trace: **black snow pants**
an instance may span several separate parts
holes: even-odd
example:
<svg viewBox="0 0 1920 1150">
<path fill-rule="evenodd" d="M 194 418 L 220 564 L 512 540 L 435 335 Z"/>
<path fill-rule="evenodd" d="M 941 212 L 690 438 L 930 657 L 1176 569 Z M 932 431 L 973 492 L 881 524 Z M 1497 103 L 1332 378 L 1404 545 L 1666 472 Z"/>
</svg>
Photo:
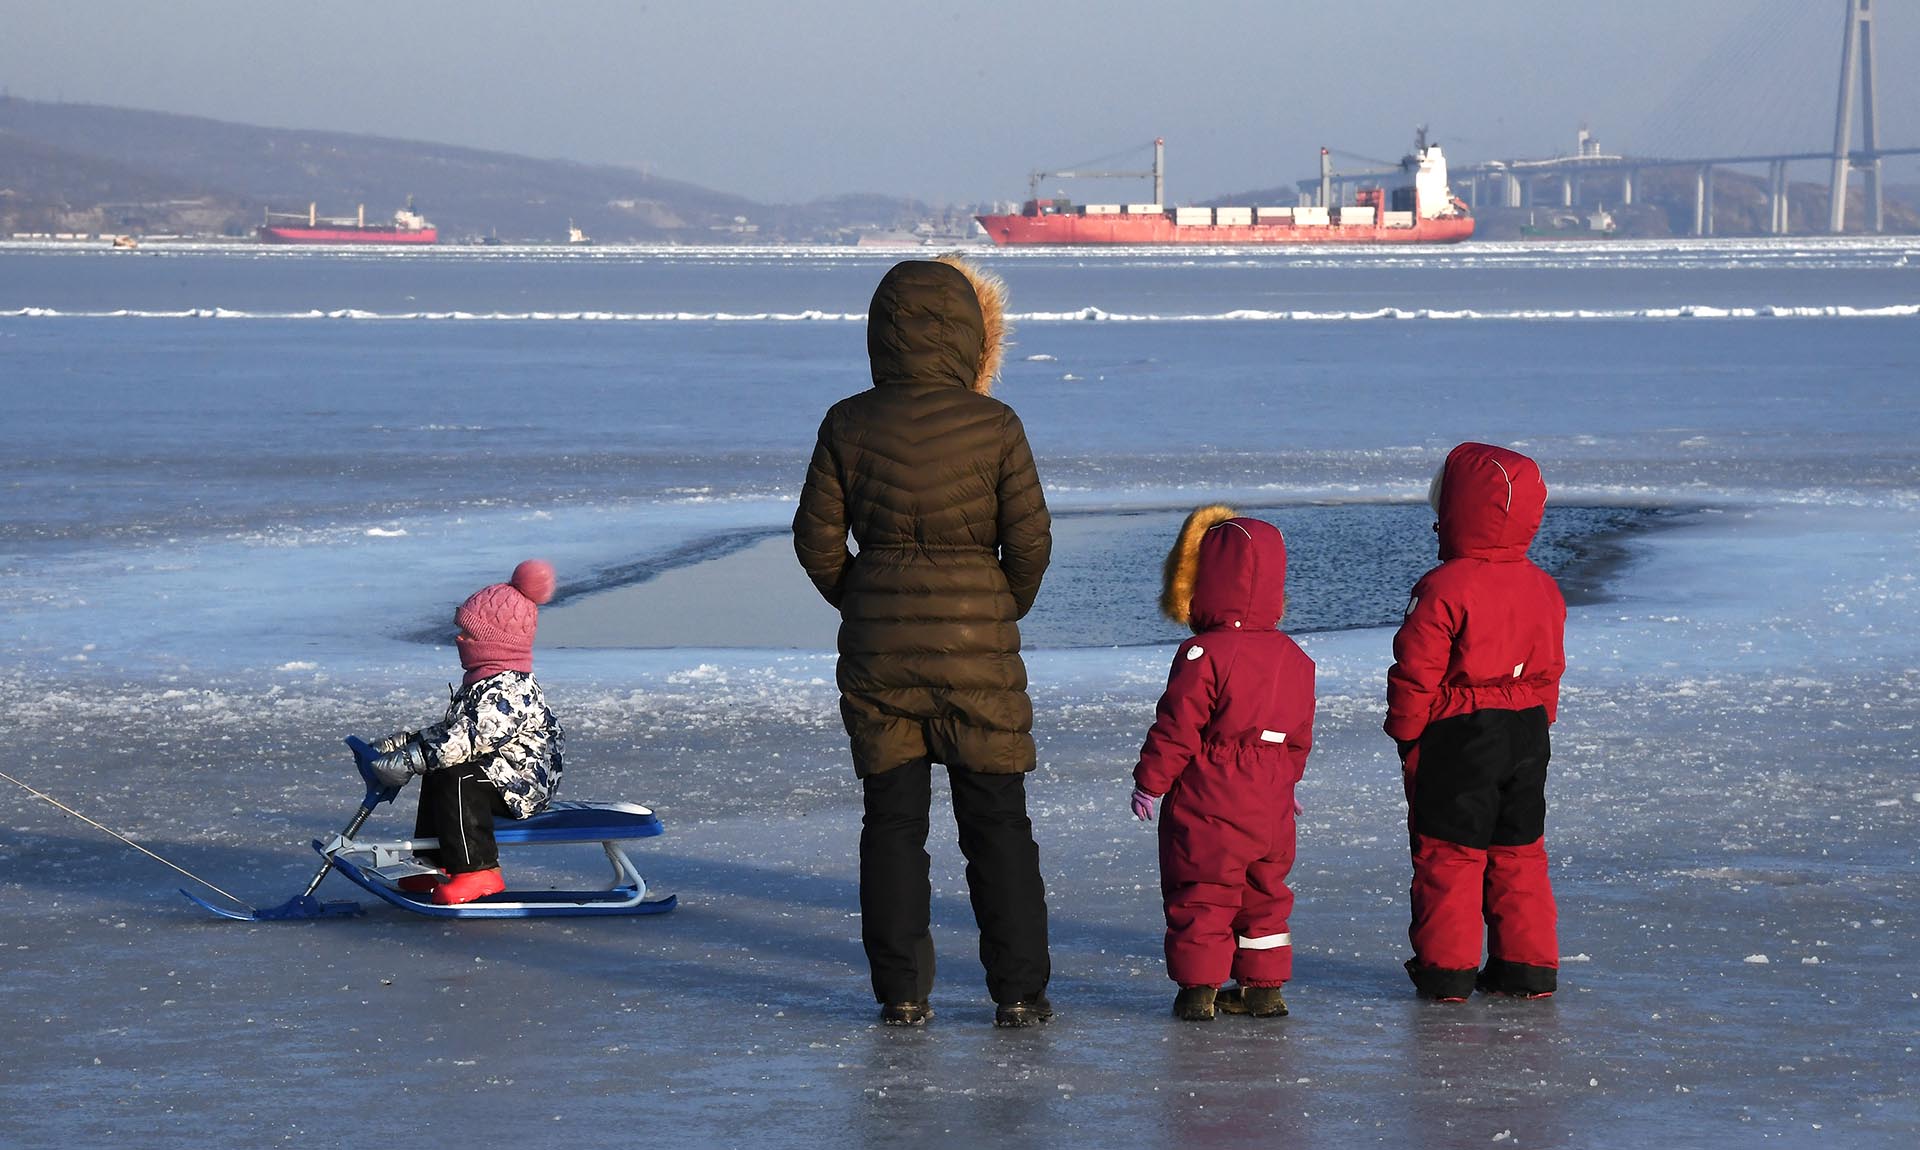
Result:
<svg viewBox="0 0 1920 1150">
<path fill-rule="evenodd" d="M 510 813 L 498 789 L 474 766 L 431 769 L 421 776 L 421 789 L 414 833 L 416 837 L 438 837 L 440 848 L 419 854 L 451 875 L 498 868 L 498 853 L 493 827 L 495 816 Z"/>
<path fill-rule="evenodd" d="M 990 995 L 996 1003 L 1011 1003 L 1042 994 L 1050 978 L 1044 886 L 1021 774 L 988 774 L 950 765 L 948 772 L 972 907 L 980 933 L 979 951 Z M 930 830 L 931 763 L 923 758 L 865 779 L 860 869 L 863 944 L 869 959 L 875 999 L 883 1004 L 927 1000 L 933 986 L 935 963 L 930 928 L 930 859 L 924 847 Z"/>
<path fill-rule="evenodd" d="M 1430 723 L 1421 737 L 1410 797 L 1413 862 L 1410 975 L 1421 991 L 1437 998 L 1464 998 L 1477 984 L 1502 993 L 1547 994 L 1556 990 L 1558 962 L 1557 916 L 1544 840 L 1547 774 L 1551 753 L 1546 710 L 1538 706 L 1522 711 L 1486 709 Z"/>
</svg>

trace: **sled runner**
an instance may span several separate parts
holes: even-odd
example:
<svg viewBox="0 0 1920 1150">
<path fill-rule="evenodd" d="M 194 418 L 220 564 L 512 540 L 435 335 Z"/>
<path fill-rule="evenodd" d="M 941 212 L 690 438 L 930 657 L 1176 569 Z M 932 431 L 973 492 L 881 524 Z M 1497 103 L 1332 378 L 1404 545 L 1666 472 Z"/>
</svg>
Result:
<svg viewBox="0 0 1920 1150">
<path fill-rule="evenodd" d="M 319 901 L 313 894 L 327 875 L 335 870 L 381 900 L 408 911 L 440 918 L 498 918 L 654 914 L 673 910 L 677 896 L 648 899 L 648 887 L 626 850 L 626 843 L 663 834 L 663 825 L 651 809 L 628 802 L 554 802 L 540 814 L 524 819 L 499 818 L 495 825 L 495 839 L 500 847 L 560 844 L 600 844 L 613 870 L 612 886 L 597 890 L 509 890 L 457 905 L 438 905 L 428 895 L 402 891 L 396 885 L 401 878 L 433 872 L 414 858 L 415 851 L 435 849 L 439 840 L 364 841 L 353 838 L 375 808 L 397 796 L 400 788 L 382 786 L 370 772 L 365 759 L 355 755 L 367 791 L 349 826 L 328 840 L 314 840 L 312 845 L 325 861 L 304 892 L 278 907 L 238 910 L 217 905 L 187 890 L 181 891 L 192 901 L 215 914 L 239 920 L 264 921 L 350 916 L 365 913 L 356 901 Z"/>
<path fill-rule="evenodd" d="M 345 877 L 392 905 L 417 913 L 444 918 L 493 918 L 663 913 L 677 905 L 675 896 L 648 901 L 648 887 L 624 848 L 628 841 L 662 835 L 663 825 L 649 808 L 629 803 L 554 802 L 542 813 L 523 820 L 497 819 L 494 834 L 499 846 L 570 843 L 599 843 L 613 868 L 613 885 L 600 891 L 505 891 L 459 905 L 436 905 L 428 895 L 405 892 L 394 886 L 402 877 L 435 872 L 414 860 L 415 851 L 436 848 L 439 842 L 432 838 L 393 842 L 364 842 L 341 836 L 312 844 Z"/>
</svg>

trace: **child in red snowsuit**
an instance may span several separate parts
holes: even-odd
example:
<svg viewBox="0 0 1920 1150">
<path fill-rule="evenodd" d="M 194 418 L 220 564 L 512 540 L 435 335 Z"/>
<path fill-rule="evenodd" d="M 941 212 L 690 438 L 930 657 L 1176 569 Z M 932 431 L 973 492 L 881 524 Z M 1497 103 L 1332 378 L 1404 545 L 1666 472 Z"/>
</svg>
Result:
<svg viewBox="0 0 1920 1150">
<path fill-rule="evenodd" d="M 1446 1001 L 1463 1001 L 1473 989 L 1526 997 L 1545 997 L 1556 990 L 1558 958 L 1555 909 L 1544 846 L 1545 782 L 1564 657 L 1565 602 L 1553 578 L 1526 558 L 1543 513 L 1547 490 L 1536 462 L 1510 449 L 1465 442 L 1452 450 L 1430 489 L 1442 563 L 1419 579 L 1393 645 L 1395 661 L 1388 673 L 1386 732 L 1399 746 L 1409 807 L 1413 865 L 1410 975 L 1421 996 Z"/>
<path fill-rule="evenodd" d="M 1181 988 L 1173 1005 L 1176 1017 L 1211 1020 L 1216 1008 L 1268 1017 L 1288 1013 L 1279 988 L 1292 976 L 1289 918 L 1294 896 L 1285 882 L 1295 856 L 1295 790 L 1311 747 L 1314 706 L 1314 663 L 1277 625 L 1284 609 L 1286 553 L 1281 532 L 1264 521 L 1236 517 L 1230 508 L 1212 505 L 1190 514 L 1166 565 L 1162 610 L 1196 634 L 1177 649 L 1167 685 L 1134 772 L 1136 817 L 1151 820 L 1155 801 L 1165 796 L 1158 841 L 1169 975 Z M 1239 987 L 1216 994 L 1230 976 Z"/>
</svg>

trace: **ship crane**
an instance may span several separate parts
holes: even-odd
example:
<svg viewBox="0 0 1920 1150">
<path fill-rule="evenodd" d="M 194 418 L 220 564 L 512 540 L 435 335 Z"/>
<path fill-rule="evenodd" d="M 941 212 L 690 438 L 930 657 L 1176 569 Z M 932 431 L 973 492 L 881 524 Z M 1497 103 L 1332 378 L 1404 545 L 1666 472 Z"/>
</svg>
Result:
<svg viewBox="0 0 1920 1150">
<path fill-rule="evenodd" d="M 1403 166 L 1404 160 L 1400 161 L 1385 160 L 1343 150 L 1327 148 L 1329 155 L 1357 161 L 1369 164 L 1391 171 L 1398 170 Z"/>
<path fill-rule="evenodd" d="M 1036 170 L 1030 173 L 1030 190 L 1029 199 L 1038 199 L 1040 183 L 1050 179 L 1151 179 L 1153 183 L 1153 203 L 1164 203 L 1164 140 L 1158 138 L 1153 142 L 1154 154 L 1153 164 L 1150 170 L 1091 170 L 1081 169 L 1050 171 Z"/>
<path fill-rule="evenodd" d="M 1332 202 L 1332 188 L 1335 177 L 1350 178 L 1362 176 L 1388 176 L 1403 169 L 1408 161 L 1389 161 L 1341 150 L 1322 147 L 1320 156 L 1321 168 L 1320 186 L 1317 201 L 1321 206 L 1329 206 Z M 1376 166 L 1377 170 L 1353 172 L 1336 172 L 1331 162 L 1334 155 Z"/>
</svg>

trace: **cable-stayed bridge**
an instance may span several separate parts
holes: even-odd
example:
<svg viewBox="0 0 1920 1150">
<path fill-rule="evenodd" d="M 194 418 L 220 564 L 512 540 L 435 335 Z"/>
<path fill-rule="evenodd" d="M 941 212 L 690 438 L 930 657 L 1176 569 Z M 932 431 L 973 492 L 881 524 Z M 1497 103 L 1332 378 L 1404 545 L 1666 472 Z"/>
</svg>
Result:
<svg viewBox="0 0 1920 1150">
<path fill-rule="evenodd" d="M 1876 9 L 1893 7 L 1890 0 L 1762 0 L 1739 34 L 1702 62 L 1699 71 L 1660 109 L 1645 136 L 1649 147 L 1633 153 L 1609 154 L 1582 128 L 1575 154 L 1541 158 L 1511 157 L 1452 165 L 1453 184 L 1472 206 L 1572 206 L 1597 202 L 1630 207 L 1643 175 L 1672 169 L 1693 173 L 1692 234 L 1714 235 L 1715 173 L 1723 169 L 1766 168 L 1771 234 L 1789 233 L 1790 165 L 1822 164 L 1829 192 L 1826 231 L 1847 231 L 1852 176 L 1861 176 L 1861 214 L 1855 221 L 1857 229 L 1877 233 L 1885 229 L 1884 160 L 1920 155 L 1920 145 L 1883 145 L 1878 83 L 1883 73 L 1905 81 L 1909 72 L 1876 73 L 1886 62 L 1875 57 Z M 1825 24 L 1842 38 L 1831 147 L 1777 146 L 1781 131 L 1805 139 L 1808 115 L 1833 92 L 1830 65 L 1813 44 L 1812 20 Z M 1702 115 L 1716 91 L 1754 89 L 1756 75 L 1762 78 L 1743 123 Z M 1335 174 L 1334 187 L 1375 182 L 1392 170 Z M 1920 4 L 1907 3 L 1899 15 L 1920 21 Z M 1778 60 L 1798 61 L 1799 72 L 1779 70 Z M 1707 141 L 1735 141 L 1734 148 L 1723 151 Z M 1319 181 L 1300 181 L 1303 192 L 1318 190 Z M 1911 116 L 1914 107 L 1902 100 L 1899 111 Z"/>
</svg>

